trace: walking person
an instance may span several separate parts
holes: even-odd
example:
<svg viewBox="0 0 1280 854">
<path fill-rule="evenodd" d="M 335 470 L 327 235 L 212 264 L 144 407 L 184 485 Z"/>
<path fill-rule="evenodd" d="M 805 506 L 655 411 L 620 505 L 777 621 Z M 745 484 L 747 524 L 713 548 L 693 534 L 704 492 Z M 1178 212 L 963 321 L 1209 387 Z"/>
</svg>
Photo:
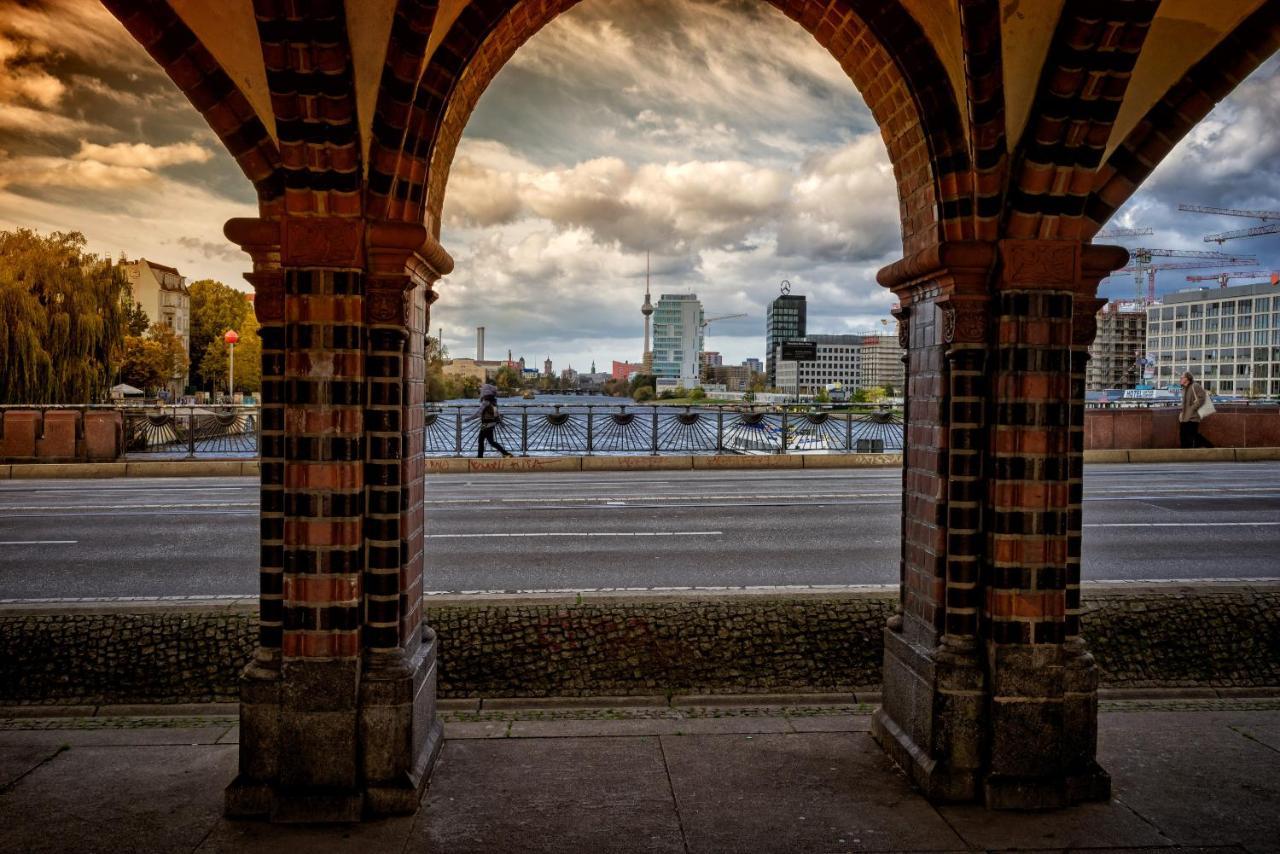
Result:
<svg viewBox="0 0 1280 854">
<path fill-rule="evenodd" d="M 1199 427 L 1203 416 L 1210 413 L 1203 411 L 1207 405 L 1211 406 L 1209 394 L 1201 384 L 1195 381 L 1193 376 L 1189 371 L 1182 374 L 1180 381 L 1183 390 L 1182 407 L 1179 416 L 1179 439 L 1181 448 L 1211 447 L 1210 443 L 1199 435 Z"/>
<path fill-rule="evenodd" d="M 480 408 L 477 414 L 480 422 L 480 427 L 478 437 L 478 458 L 483 458 L 486 441 L 504 457 L 510 457 L 514 455 L 495 440 L 495 431 L 500 422 L 500 417 L 498 413 L 496 389 L 494 393 L 483 395 Z"/>
</svg>

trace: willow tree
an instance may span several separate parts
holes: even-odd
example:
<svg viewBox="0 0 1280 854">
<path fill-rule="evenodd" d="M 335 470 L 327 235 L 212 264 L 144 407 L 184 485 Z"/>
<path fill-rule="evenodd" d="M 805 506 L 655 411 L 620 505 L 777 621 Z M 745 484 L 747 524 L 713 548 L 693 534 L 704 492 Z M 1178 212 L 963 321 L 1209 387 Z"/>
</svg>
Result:
<svg viewBox="0 0 1280 854">
<path fill-rule="evenodd" d="M 53 232 L 44 236 L 26 228 L 0 232 L 0 403 L 87 403 L 105 399 L 123 350 L 124 306 L 130 290 L 123 274 L 108 259 L 84 252 L 85 237 L 77 232 Z"/>
</svg>

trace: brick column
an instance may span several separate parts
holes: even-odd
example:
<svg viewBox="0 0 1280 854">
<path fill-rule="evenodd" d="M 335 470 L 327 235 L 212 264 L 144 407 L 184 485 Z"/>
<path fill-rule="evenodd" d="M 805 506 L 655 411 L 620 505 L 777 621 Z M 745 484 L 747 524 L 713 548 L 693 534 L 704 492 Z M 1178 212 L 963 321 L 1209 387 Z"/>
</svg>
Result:
<svg viewBox="0 0 1280 854">
<path fill-rule="evenodd" d="M 420 503 L 414 508 L 405 476 L 404 432 L 411 394 L 404 370 L 412 293 L 440 276 L 419 254 L 430 242 L 421 226 L 348 217 L 311 217 L 280 220 L 231 220 L 226 234 L 254 257 L 255 306 L 263 325 L 262 569 L 261 648 L 242 678 L 240 774 L 227 791 L 227 814 L 287 821 L 354 821 L 366 813 L 412 812 L 442 740 L 434 710 L 436 644 L 404 597 L 407 555 L 421 551 Z M 421 591 L 419 558 L 417 581 L 409 577 L 408 589 Z M 449 258 L 439 249 L 437 264 Z"/>
<path fill-rule="evenodd" d="M 1110 784 L 1093 760 L 1096 735 L 1096 676 L 1079 634 L 1079 547 L 1083 428 L 1083 371 L 1092 334 L 1098 279 L 1125 261 L 1123 250 L 1059 241 L 948 242 L 884 269 L 879 278 L 899 296 L 909 360 L 902 561 L 903 610 L 885 630 L 884 702 L 872 725 L 877 738 L 933 800 L 983 800 L 994 807 L 1039 807 L 1106 795 Z"/>
</svg>

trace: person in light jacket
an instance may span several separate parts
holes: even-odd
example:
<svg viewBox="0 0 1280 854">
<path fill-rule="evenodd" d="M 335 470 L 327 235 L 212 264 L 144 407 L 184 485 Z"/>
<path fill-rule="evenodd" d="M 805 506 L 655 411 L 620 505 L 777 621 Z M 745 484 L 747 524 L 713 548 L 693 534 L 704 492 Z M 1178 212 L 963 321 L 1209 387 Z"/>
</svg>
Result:
<svg viewBox="0 0 1280 854">
<path fill-rule="evenodd" d="M 1183 372 L 1180 381 L 1183 391 L 1181 411 L 1179 415 L 1179 430 L 1180 448 L 1209 447 L 1209 443 L 1198 434 L 1201 418 L 1199 411 L 1208 399 L 1208 393 L 1200 383 L 1196 382 L 1191 372 Z"/>
</svg>

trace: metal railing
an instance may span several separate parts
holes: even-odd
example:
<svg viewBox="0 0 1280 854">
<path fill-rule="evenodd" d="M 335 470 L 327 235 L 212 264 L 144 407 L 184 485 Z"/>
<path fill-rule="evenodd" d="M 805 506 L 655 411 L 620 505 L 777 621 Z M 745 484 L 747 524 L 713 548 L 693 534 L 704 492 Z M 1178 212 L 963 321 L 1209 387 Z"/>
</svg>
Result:
<svg viewBox="0 0 1280 854">
<path fill-rule="evenodd" d="M 123 417 L 123 452 L 126 457 L 146 456 L 224 458 L 252 458 L 258 455 L 261 426 L 260 408 L 255 405 L 187 405 L 120 406 Z"/>
<path fill-rule="evenodd" d="M 902 410 L 876 405 L 789 407 L 715 404 L 678 406 L 619 404 L 505 404 L 500 407 L 500 420 L 494 434 L 500 444 L 518 455 L 745 454 L 828 452 L 884 453 L 901 451 L 903 441 Z M 476 405 L 427 405 L 425 453 L 432 457 L 469 456 L 477 453 L 480 423 L 475 416 Z"/>
</svg>

